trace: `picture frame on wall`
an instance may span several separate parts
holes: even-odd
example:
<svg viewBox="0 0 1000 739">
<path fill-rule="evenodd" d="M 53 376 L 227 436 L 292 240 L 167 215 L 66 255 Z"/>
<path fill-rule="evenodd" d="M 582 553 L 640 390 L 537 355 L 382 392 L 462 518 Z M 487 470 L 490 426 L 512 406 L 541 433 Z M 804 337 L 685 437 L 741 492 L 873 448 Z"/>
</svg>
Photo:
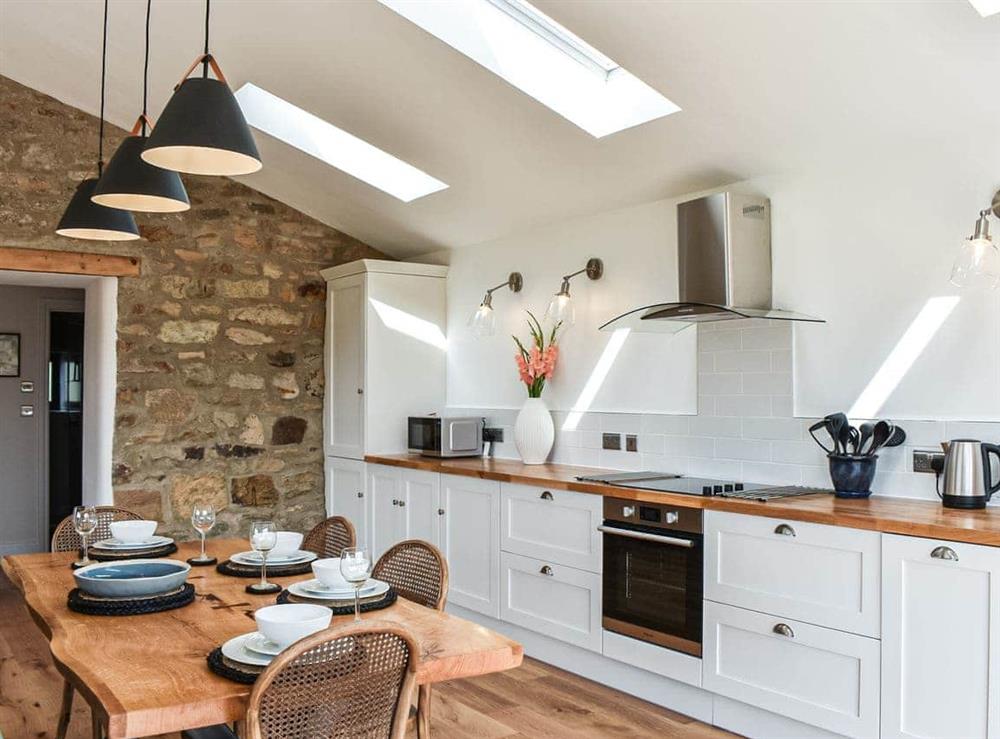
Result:
<svg viewBox="0 0 1000 739">
<path fill-rule="evenodd" d="M 0 333 L 0 378 L 7 377 L 20 377 L 20 333 Z"/>
</svg>

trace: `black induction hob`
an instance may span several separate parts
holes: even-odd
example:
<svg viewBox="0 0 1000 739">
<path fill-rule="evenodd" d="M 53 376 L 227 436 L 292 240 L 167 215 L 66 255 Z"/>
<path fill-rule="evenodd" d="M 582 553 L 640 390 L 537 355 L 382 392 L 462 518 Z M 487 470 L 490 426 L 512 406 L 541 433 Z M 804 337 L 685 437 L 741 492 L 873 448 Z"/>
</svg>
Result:
<svg viewBox="0 0 1000 739">
<path fill-rule="evenodd" d="M 604 483 L 620 487 L 647 490 L 665 493 L 720 497 L 764 501 L 772 499 L 831 492 L 821 489 L 799 486 L 782 486 L 693 477 L 686 477 L 670 473 L 646 471 L 642 472 L 612 473 L 577 477 L 580 481 Z"/>
</svg>

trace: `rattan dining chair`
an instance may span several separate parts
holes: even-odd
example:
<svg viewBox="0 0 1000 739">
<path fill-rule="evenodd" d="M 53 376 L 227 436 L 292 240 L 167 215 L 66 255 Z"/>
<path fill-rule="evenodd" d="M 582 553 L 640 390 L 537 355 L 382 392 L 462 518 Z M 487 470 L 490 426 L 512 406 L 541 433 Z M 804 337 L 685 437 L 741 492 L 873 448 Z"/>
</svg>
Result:
<svg viewBox="0 0 1000 739">
<path fill-rule="evenodd" d="M 406 540 L 393 546 L 381 556 L 372 571 L 372 577 L 390 583 L 400 596 L 434 610 L 443 610 L 447 599 L 449 578 L 447 561 L 438 548 L 428 542 L 420 540 Z M 417 735 L 419 739 L 427 739 L 430 735 L 431 685 L 421 685 L 418 690 L 416 717 Z"/>
<path fill-rule="evenodd" d="M 420 653 L 413 637 L 399 625 L 368 619 L 362 623 L 326 630 L 297 642 L 277 656 L 257 680 L 249 700 L 243 739 L 404 739 Z M 224 725 L 182 731 L 182 739 L 234 739 L 236 735 Z"/>
<path fill-rule="evenodd" d="M 303 541 L 302 549 L 313 552 L 322 557 L 330 557 L 339 558 L 343 549 L 356 546 L 356 535 L 354 526 L 348 519 L 341 516 L 332 516 L 321 522 L 308 532 Z"/>
<path fill-rule="evenodd" d="M 142 520 L 142 516 L 126 509 L 112 506 L 96 506 L 98 524 L 87 540 L 91 543 L 111 537 L 110 524 L 115 521 Z M 72 515 L 65 517 L 56 527 L 51 538 L 51 552 L 79 551 L 82 547 L 81 536 L 74 529 Z M 65 739 L 71 715 L 74 690 L 71 682 L 65 681 L 63 691 L 56 735 L 56 739 Z M 99 729 L 95 723 L 95 736 Z"/>
</svg>

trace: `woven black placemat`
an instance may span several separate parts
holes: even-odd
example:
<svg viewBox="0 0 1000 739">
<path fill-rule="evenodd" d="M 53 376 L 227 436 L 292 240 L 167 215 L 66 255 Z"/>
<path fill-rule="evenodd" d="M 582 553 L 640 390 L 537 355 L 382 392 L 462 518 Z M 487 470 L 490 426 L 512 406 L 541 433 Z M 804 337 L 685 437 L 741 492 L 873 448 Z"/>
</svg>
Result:
<svg viewBox="0 0 1000 739">
<path fill-rule="evenodd" d="M 85 593 L 78 588 L 73 589 L 68 593 L 67 603 L 68 609 L 81 613 L 92 615 L 123 616 L 138 615 L 161 612 L 178 608 L 188 605 L 195 600 L 195 587 L 187 582 L 183 587 L 169 593 L 137 598 L 104 598 Z"/>
<path fill-rule="evenodd" d="M 226 658 L 222 653 L 221 647 L 216 647 L 206 658 L 209 669 L 220 676 L 241 684 L 253 684 L 265 668 L 251 665 L 240 664 Z"/>
<path fill-rule="evenodd" d="M 336 605 L 331 605 L 329 600 L 307 598 L 292 594 L 286 588 L 277 597 L 275 602 L 279 604 L 296 603 L 306 603 L 326 606 L 331 609 L 334 615 L 353 615 L 355 610 L 353 600 L 348 605 L 339 600 Z M 397 600 L 397 592 L 392 587 L 381 597 L 376 599 L 362 600 L 359 607 L 360 612 L 368 612 L 380 610 L 391 606 Z"/>
<path fill-rule="evenodd" d="M 140 550 L 131 550 L 124 552 L 116 552 L 109 550 L 102 550 L 90 548 L 89 555 L 92 559 L 103 562 L 136 559 L 148 559 L 165 557 L 178 552 L 178 547 L 174 542 L 160 547 Z"/>
<path fill-rule="evenodd" d="M 227 559 L 216 566 L 217 571 L 222 574 L 238 577 L 259 578 L 261 573 L 261 566 L 240 564 Z M 310 573 L 313 560 L 304 563 L 291 565 L 281 566 L 267 565 L 267 577 L 278 577 L 298 575 Z"/>
</svg>

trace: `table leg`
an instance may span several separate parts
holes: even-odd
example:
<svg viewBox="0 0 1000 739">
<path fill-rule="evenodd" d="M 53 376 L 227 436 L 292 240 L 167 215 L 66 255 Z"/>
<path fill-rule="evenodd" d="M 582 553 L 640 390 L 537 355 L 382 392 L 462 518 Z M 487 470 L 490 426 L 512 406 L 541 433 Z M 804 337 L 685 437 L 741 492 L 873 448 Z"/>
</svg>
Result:
<svg viewBox="0 0 1000 739">
<path fill-rule="evenodd" d="M 72 685 L 68 680 L 64 680 L 60 710 L 57 727 L 56 735 L 56 739 L 65 739 L 69 723 L 71 718 L 74 689 Z"/>
<path fill-rule="evenodd" d="M 429 725 L 431 705 L 431 684 L 418 686 L 418 691 L 417 714 L 417 735 L 418 739 L 429 739 L 430 735 L 430 725 Z"/>
</svg>

